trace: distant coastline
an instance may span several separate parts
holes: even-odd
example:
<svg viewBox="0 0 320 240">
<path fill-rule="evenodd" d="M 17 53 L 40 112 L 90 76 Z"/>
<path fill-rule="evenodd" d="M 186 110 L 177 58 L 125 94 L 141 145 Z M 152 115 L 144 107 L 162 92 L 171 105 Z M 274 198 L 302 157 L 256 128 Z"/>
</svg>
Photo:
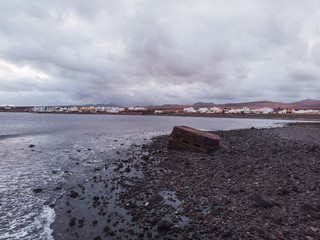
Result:
<svg viewBox="0 0 320 240">
<path fill-rule="evenodd" d="M 263 119 L 268 119 L 291 120 L 303 120 L 316 121 L 320 121 L 320 114 L 291 114 L 293 113 L 285 114 L 272 113 L 264 114 L 242 113 L 208 113 L 190 112 L 186 112 L 174 110 L 170 110 L 166 109 L 167 110 L 161 113 L 157 113 L 148 109 L 148 111 L 126 111 L 114 113 L 110 112 L 33 112 L 32 109 L 34 107 L 13 107 L 10 109 L 4 109 L 4 107 L 0 107 L 0 112 L 23 112 L 28 113 L 51 114 L 76 114 L 99 115 L 144 115 L 148 116 L 152 115 L 157 116 L 171 116 L 188 117 L 227 118 L 240 118 Z"/>
</svg>

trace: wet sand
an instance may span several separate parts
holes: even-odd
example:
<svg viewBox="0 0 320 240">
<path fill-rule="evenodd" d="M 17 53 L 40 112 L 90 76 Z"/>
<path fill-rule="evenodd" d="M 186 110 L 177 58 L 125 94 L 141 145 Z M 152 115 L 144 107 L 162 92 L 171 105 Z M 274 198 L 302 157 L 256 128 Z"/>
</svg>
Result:
<svg viewBox="0 0 320 240">
<path fill-rule="evenodd" d="M 166 147 L 168 136 L 155 137 L 150 144 L 141 146 L 133 145 L 128 152 L 119 153 L 117 161 L 88 181 L 68 190 L 53 206 L 57 215 L 56 220 L 52 225 L 54 239 L 61 239 L 235 239 L 320 239 L 320 124 L 304 123 L 281 128 L 236 130 L 215 132 L 229 149 L 221 149 L 210 155 L 184 151 L 168 151 Z"/>
</svg>

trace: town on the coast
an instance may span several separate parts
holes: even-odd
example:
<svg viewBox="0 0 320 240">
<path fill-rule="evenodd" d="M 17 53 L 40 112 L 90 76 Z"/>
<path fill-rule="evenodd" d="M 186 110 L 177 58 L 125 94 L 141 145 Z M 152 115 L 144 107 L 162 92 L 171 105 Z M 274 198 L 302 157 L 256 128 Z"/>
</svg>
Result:
<svg viewBox="0 0 320 240">
<path fill-rule="evenodd" d="M 65 105 L 48 106 L 43 105 L 29 106 L 13 106 L 8 105 L 0 106 L 0 112 L 21 112 L 44 113 L 80 114 L 112 114 L 135 115 L 164 115 L 183 116 L 226 117 L 246 117 L 269 118 L 297 118 L 320 119 L 320 100 L 306 99 L 301 101 L 289 103 L 274 102 L 268 101 L 261 101 L 238 103 L 215 104 L 211 102 L 198 102 L 191 105 L 167 104 L 163 105 L 135 106 L 119 106 L 113 103 L 107 104 L 100 104 L 72 105 L 67 106 Z"/>
<path fill-rule="evenodd" d="M 196 107 L 174 108 L 157 109 L 153 107 L 109 107 L 105 106 L 97 107 L 93 106 L 87 107 L 64 107 L 42 106 L 36 106 L 32 108 L 32 112 L 45 113 L 114 113 L 112 114 L 120 113 L 153 114 L 167 114 L 174 113 L 213 114 L 305 114 L 320 115 L 320 110 L 314 109 L 298 109 L 298 110 L 290 108 L 280 109 L 281 108 L 275 109 L 267 107 L 252 109 L 248 107 L 236 108 L 232 108 L 206 107 Z"/>
</svg>

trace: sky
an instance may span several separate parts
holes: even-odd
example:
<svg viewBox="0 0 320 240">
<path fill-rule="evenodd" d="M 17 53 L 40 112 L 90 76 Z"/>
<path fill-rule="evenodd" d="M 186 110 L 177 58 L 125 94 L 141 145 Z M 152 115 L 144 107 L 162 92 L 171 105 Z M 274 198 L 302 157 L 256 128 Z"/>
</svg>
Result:
<svg viewBox="0 0 320 240">
<path fill-rule="evenodd" d="M 65 0 L 11 0 L 0 2 L 0 105 L 66 105 L 108 103 L 114 103 L 124 106 L 172 104 L 189 104 L 200 102 L 226 103 L 269 100 L 270 101 L 293 102 L 308 98 L 319 99 L 320 87 L 320 0 L 175 0 L 93 0 L 87 1 Z"/>
</svg>

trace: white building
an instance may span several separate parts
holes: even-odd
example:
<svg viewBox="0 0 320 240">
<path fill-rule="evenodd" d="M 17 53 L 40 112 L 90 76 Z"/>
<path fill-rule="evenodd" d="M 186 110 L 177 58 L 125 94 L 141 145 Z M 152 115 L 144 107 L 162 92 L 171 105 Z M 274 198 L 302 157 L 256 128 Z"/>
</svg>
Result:
<svg viewBox="0 0 320 240">
<path fill-rule="evenodd" d="M 106 111 L 106 107 L 96 107 L 96 111 L 99 112 L 105 112 Z"/>
<path fill-rule="evenodd" d="M 243 107 L 241 113 L 251 113 L 251 112 L 250 108 L 246 107 Z"/>
<path fill-rule="evenodd" d="M 106 107 L 106 112 L 111 113 L 117 113 L 125 111 L 125 108 L 117 107 Z"/>
<path fill-rule="evenodd" d="M 265 107 L 265 108 L 260 109 L 260 111 L 262 114 L 266 114 L 273 113 L 274 112 L 272 108 Z"/>
<path fill-rule="evenodd" d="M 313 110 L 314 114 L 320 114 L 320 111 L 318 110 Z"/>
<path fill-rule="evenodd" d="M 80 110 L 76 107 L 70 107 L 66 110 L 69 112 L 76 112 Z"/>
<path fill-rule="evenodd" d="M 184 110 L 182 111 L 192 113 L 198 112 L 192 107 L 188 107 L 190 108 L 184 108 Z"/>
<path fill-rule="evenodd" d="M 209 112 L 209 109 L 205 107 L 203 108 L 199 108 L 198 111 L 200 113 L 205 113 Z"/>
<path fill-rule="evenodd" d="M 243 109 L 234 109 L 234 113 L 244 113 Z"/>
<path fill-rule="evenodd" d="M 148 109 L 141 107 L 129 107 L 128 110 L 131 111 L 147 111 Z"/>
<path fill-rule="evenodd" d="M 36 106 L 34 107 L 33 107 L 32 111 L 35 112 L 40 112 L 44 110 L 44 107 Z"/>
<path fill-rule="evenodd" d="M 296 114 L 313 114 L 314 110 L 294 110 L 293 113 Z"/>
<path fill-rule="evenodd" d="M 279 111 L 278 110 L 278 114 L 286 114 L 286 109 L 284 109 Z"/>
<path fill-rule="evenodd" d="M 217 107 L 214 107 L 210 108 L 210 111 L 214 113 L 220 113 L 221 111 L 221 109 Z"/>
<path fill-rule="evenodd" d="M 165 111 L 159 110 L 155 110 L 155 114 L 163 114 L 164 112 Z"/>
<path fill-rule="evenodd" d="M 229 109 L 231 110 L 226 110 L 225 113 L 230 114 L 231 114 L 235 113 L 235 109 Z"/>
</svg>

